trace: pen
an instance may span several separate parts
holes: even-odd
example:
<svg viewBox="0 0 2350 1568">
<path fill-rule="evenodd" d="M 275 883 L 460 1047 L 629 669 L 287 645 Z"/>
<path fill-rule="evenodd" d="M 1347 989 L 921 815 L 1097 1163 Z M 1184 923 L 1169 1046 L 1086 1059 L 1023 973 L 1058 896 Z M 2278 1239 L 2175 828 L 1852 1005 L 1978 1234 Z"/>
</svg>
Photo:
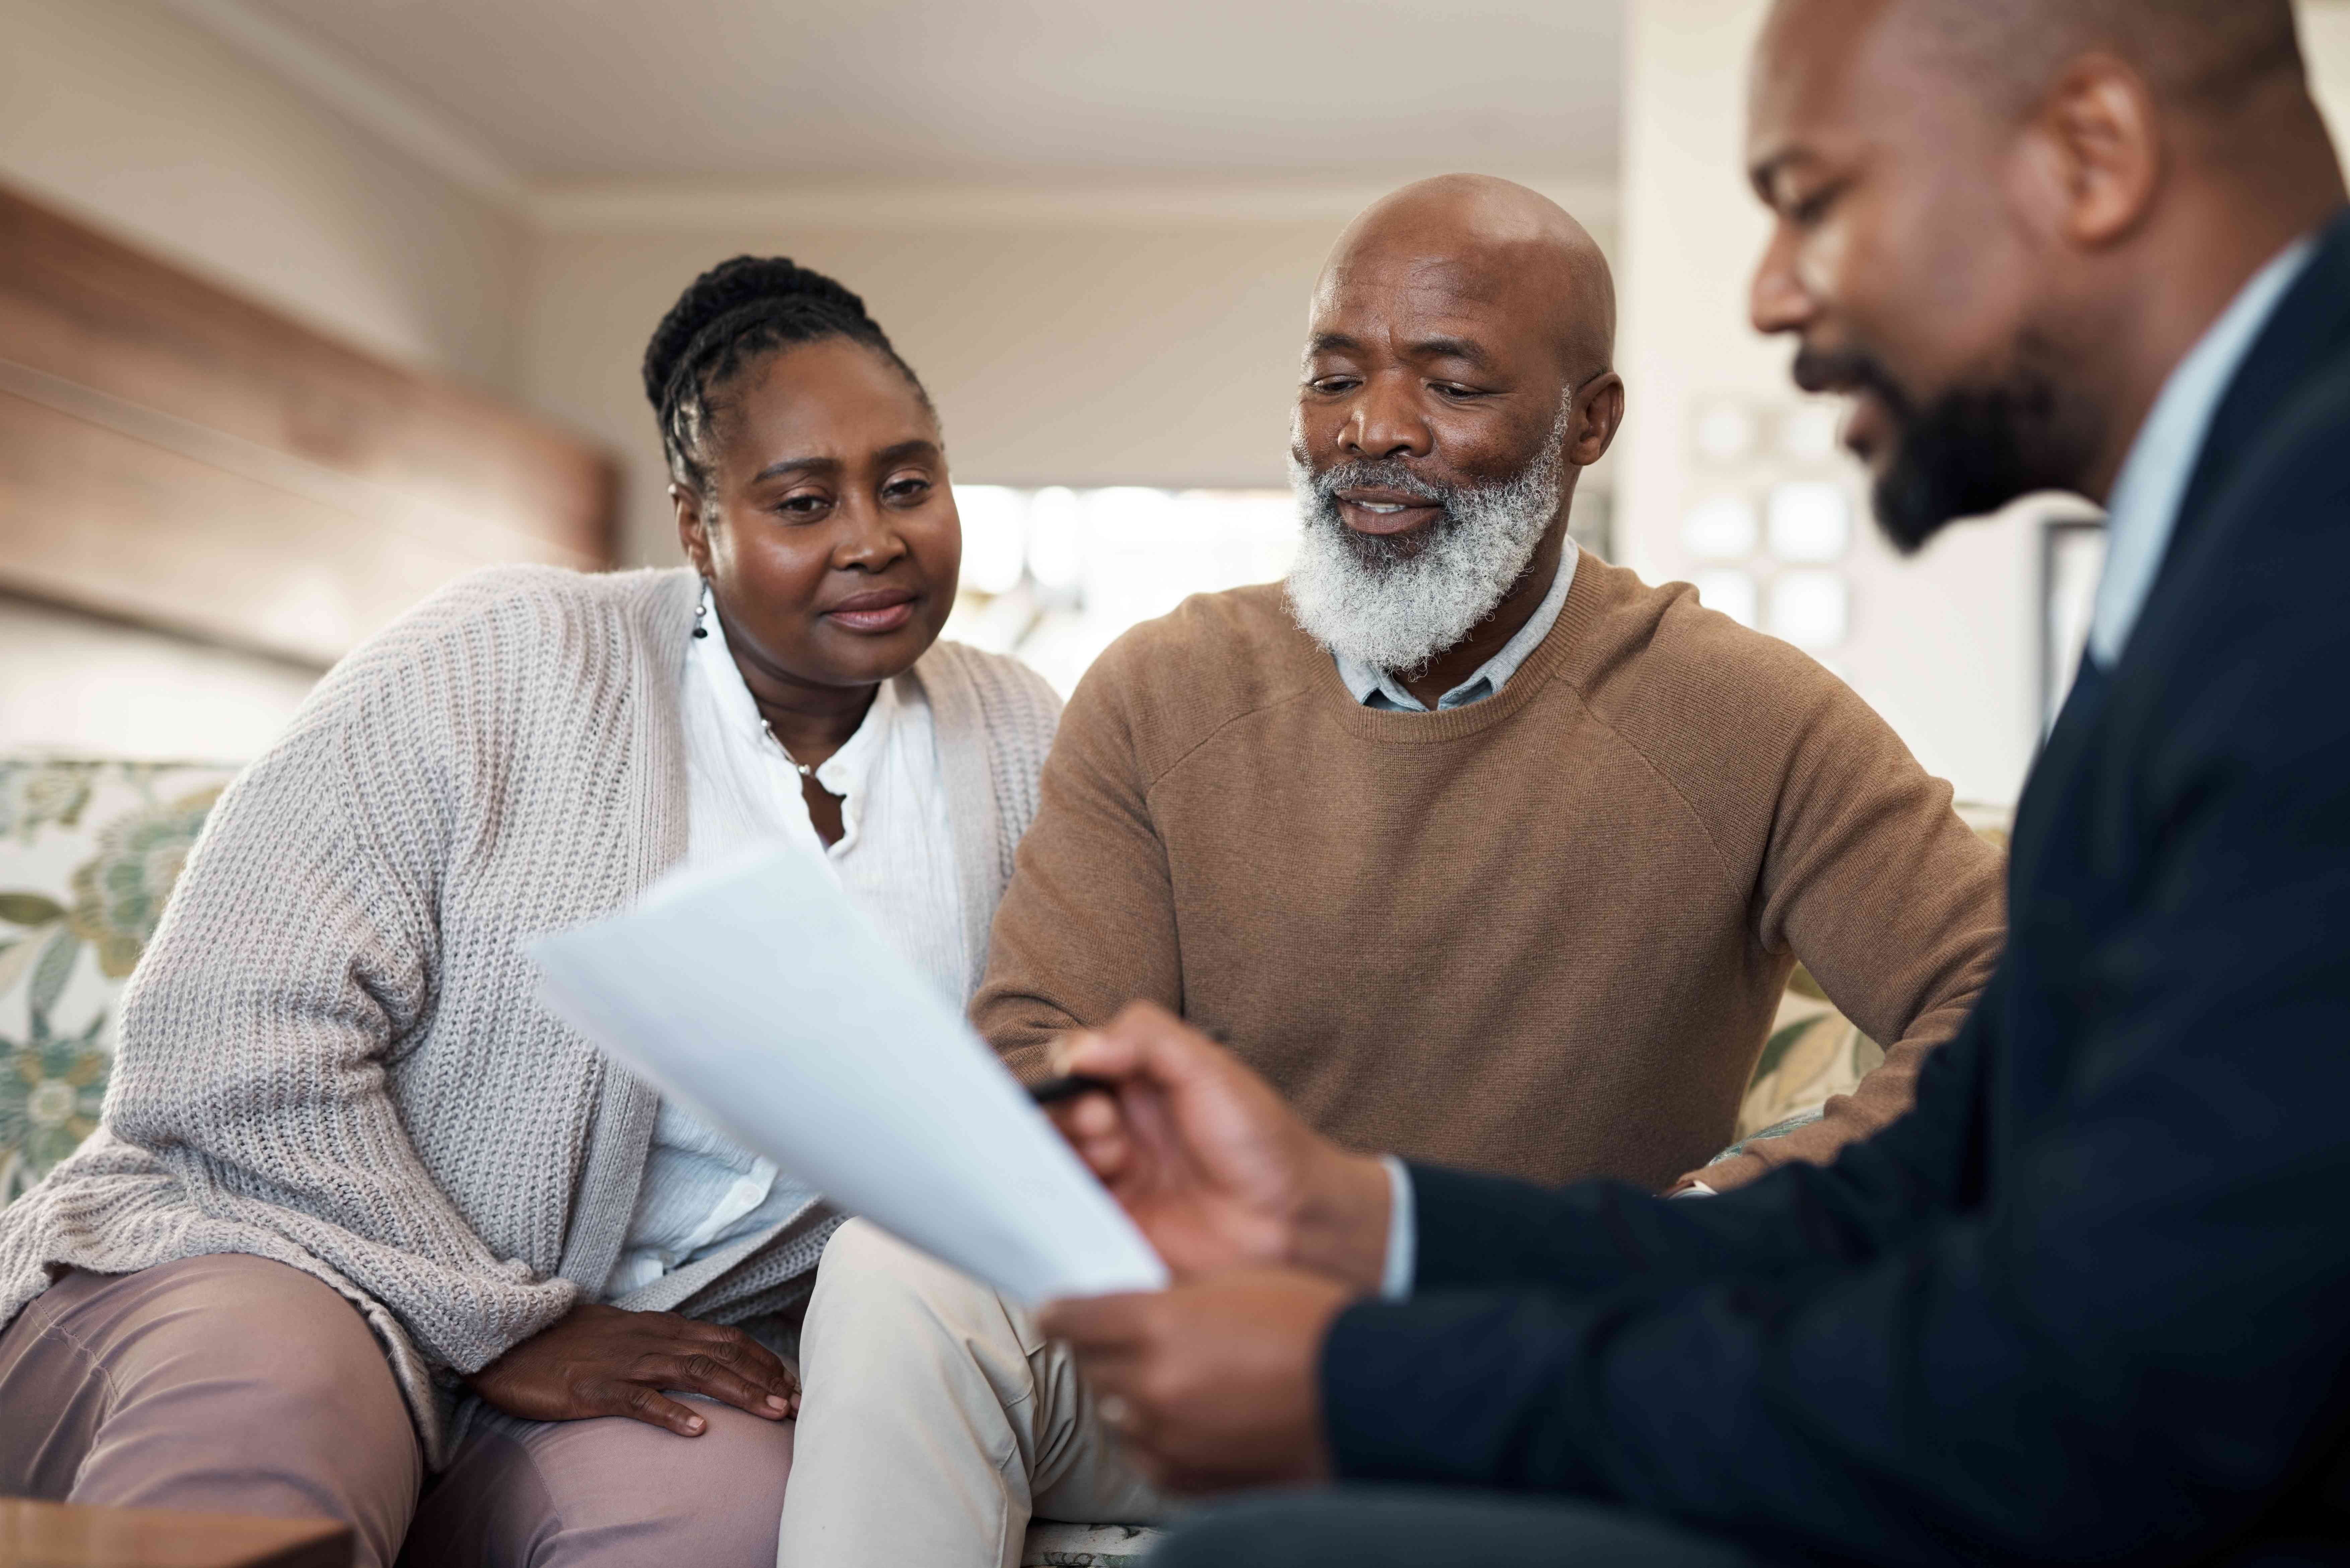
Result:
<svg viewBox="0 0 2350 1568">
<path fill-rule="evenodd" d="M 1115 1095 L 1118 1085 L 1111 1080 L 1085 1075 L 1070 1075 L 1045 1079 L 1030 1086 L 1029 1095 L 1038 1106 L 1051 1106 L 1090 1093 L 1098 1092 Z"/>
</svg>

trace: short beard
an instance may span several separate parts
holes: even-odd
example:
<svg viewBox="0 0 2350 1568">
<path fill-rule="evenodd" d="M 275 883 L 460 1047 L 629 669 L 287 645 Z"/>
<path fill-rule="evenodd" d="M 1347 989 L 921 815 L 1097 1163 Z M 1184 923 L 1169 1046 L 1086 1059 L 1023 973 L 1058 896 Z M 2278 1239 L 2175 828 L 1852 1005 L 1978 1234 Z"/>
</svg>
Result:
<svg viewBox="0 0 2350 1568">
<path fill-rule="evenodd" d="M 1289 469 L 1304 529 L 1298 554 L 1285 582 L 1295 623 L 1331 653 L 1376 670 L 1414 679 L 1490 616 L 1523 576 L 1561 506 L 1570 400 L 1541 454 L 1510 480 L 1482 485 L 1435 485 L 1393 460 L 1340 462 L 1315 475 L 1294 452 Z M 1335 492 L 1350 488 L 1390 488 L 1439 504 L 1440 515 L 1404 537 L 1361 535 L 1345 525 Z"/>
<path fill-rule="evenodd" d="M 1872 358 L 1857 351 L 1839 356 L 1799 355 L 1794 378 L 1806 388 L 1832 386 L 1872 390 L 1887 410 L 1897 444 L 1888 465 L 1872 487 L 1873 510 L 1881 531 L 1902 555 L 1914 555 L 1952 522 L 1994 514 L 2023 495 L 2044 490 L 2077 487 L 2087 452 L 2096 450 L 2095 431 L 2086 428 L 2085 410 L 2070 408 L 2047 367 L 2053 353 L 2043 339 L 2027 335 L 2004 378 L 1989 385 L 1952 389 L 1922 407 Z"/>
</svg>

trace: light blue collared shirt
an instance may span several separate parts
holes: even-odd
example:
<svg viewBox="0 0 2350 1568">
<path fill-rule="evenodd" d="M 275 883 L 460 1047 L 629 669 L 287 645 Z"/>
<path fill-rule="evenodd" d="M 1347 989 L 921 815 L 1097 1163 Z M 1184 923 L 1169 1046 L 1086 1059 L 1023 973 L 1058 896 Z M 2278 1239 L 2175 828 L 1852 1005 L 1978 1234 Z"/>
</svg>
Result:
<svg viewBox="0 0 2350 1568">
<path fill-rule="evenodd" d="M 2117 476 L 2108 505 L 2107 556 L 2094 604 L 2087 649 L 2102 669 L 2112 670 L 2123 651 L 2149 596 L 2175 531 L 2178 514 L 2222 400 L 2282 298 L 2313 259 L 2317 242 L 2311 236 L 2291 245 L 2259 272 L 2170 374 Z"/>
<path fill-rule="evenodd" d="M 1564 607 L 1581 553 L 1572 540 L 1566 540 L 1551 587 L 1529 620 L 1501 649 L 1464 680 L 1439 697 L 1438 711 L 1447 711 L 1474 703 L 1496 694 L 1547 636 Z M 1375 710 L 1424 712 L 1429 710 L 1390 672 L 1375 670 L 1344 655 L 1336 655 L 1336 663 L 1343 682 L 1359 703 Z"/>
</svg>

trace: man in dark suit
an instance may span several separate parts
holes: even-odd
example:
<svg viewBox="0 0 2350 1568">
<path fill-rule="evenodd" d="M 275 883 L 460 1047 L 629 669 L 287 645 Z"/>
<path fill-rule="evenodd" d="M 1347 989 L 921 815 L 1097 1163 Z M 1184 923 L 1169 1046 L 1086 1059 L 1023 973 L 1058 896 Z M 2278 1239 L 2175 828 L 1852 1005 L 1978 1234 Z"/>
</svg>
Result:
<svg viewBox="0 0 2350 1568">
<path fill-rule="evenodd" d="M 1757 326 L 1799 338 L 1798 380 L 1854 397 L 1849 441 L 1876 470 L 1881 520 L 1905 544 L 2032 490 L 2065 487 L 2109 501 L 2112 545 L 2084 673 L 2028 784 L 2013 835 L 2009 950 L 1966 1028 L 1927 1064 L 1914 1113 L 1825 1169 L 1791 1168 L 1723 1197 L 1671 1202 L 1602 1183 L 1554 1191 L 1352 1155 L 1317 1139 L 1232 1058 L 1153 1011 L 1064 1044 L 1062 1065 L 1118 1082 L 1061 1111 L 1062 1126 L 1169 1258 L 1180 1282 L 1168 1293 L 1058 1303 L 1044 1321 L 1077 1347 L 1108 1421 L 1164 1482 L 1201 1490 L 1341 1480 L 1205 1514 L 1154 1561 L 1171 1565 L 2105 1562 L 2350 1562 L 2350 226 L 2339 168 L 2307 89 L 2286 0 L 1779 0 L 1756 57 L 1749 156 L 1777 224 L 1752 290 Z"/>
</svg>

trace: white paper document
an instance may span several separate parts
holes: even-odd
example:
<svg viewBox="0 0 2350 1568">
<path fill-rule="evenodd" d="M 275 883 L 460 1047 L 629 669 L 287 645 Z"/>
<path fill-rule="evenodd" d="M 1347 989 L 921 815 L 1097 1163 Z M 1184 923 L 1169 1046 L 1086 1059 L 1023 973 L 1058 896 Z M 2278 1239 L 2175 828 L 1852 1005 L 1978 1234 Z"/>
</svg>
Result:
<svg viewBox="0 0 2350 1568">
<path fill-rule="evenodd" d="M 732 869 L 666 884 L 634 912 L 536 942 L 547 1004 L 637 1075 L 837 1204 L 1023 1302 L 1162 1287 L 1169 1278 L 1159 1258 L 1001 1063 L 926 979 L 888 946 L 812 857 L 784 847 Z"/>
</svg>

